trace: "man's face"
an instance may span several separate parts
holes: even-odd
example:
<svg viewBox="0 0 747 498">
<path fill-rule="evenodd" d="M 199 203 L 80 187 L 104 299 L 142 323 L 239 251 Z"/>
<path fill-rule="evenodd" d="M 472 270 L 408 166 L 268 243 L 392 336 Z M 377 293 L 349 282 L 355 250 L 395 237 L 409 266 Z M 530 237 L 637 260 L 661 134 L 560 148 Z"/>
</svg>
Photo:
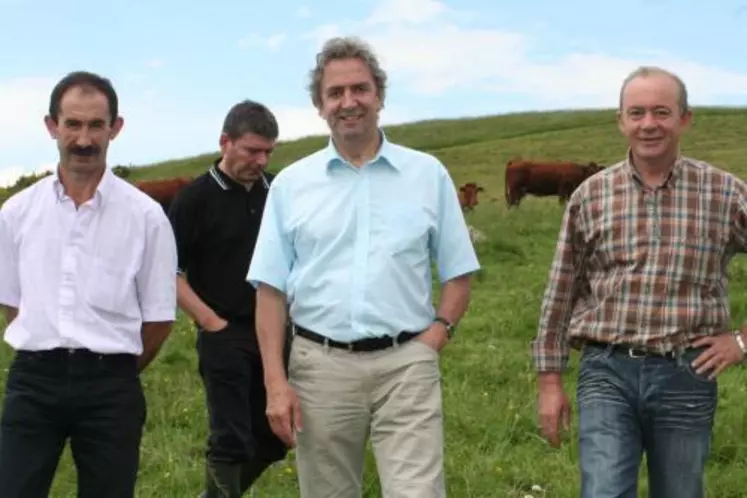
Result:
<svg viewBox="0 0 747 498">
<path fill-rule="evenodd" d="M 618 123 L 621 133 L 626 137 L 634 155 L 639 158 L 651 161 L 659 160 L 676 156 L 680 137 L 690 123 L 691 112 L 682 113 L 679 104 L 679 92 L 676 82 L 666 75 L 656 74 L 632 79 L 623 92 L 622 110 L 618 112 Z"/>
<path fill-rule="evenodd" d="M 123 119 L 119 116 L 112 125 L 107 97 L 104 94 L 90 87 L 76 86 L 69 89 L 62 97 L 57 123 L 49 116 L 45 116 L 45 123 L 49 133 L 57 142 L 60 155 L 60 166 L 78 174 L 88 174 L 106 166 L 106 158 L 109 142 L 117 136 L 123 125 Z"/>
<path fill-rule="evenodd" d="M 330 61 L 325 67 L 321 87 L 321 104 L 320 115 L 326 120 L 334 138 L 341 140 L 350 141 L 374 134 L 378 125 L 378 117 L 382 104 L 373 76 L 367 65 L 361 60 L 357 58 L 350 58 Z"/>
<path fill-rule="evenodd" d="M 252 133 L 247 133 L 236 139 L 232 140 L 223 133 L 220 138 L 220 145 L 226 173 L 238 182 L 248 186 L 260 178 L 260 174 L 267 166 L 271 155 L 275 147 L 275 141 Z"/>
</svg>

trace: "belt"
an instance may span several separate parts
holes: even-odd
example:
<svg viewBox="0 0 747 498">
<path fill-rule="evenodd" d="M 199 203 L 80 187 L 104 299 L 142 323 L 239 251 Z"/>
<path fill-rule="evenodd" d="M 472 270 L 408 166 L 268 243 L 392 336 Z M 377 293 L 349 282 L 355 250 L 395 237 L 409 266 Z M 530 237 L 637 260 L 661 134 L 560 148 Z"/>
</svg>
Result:
<svg viewBox="0 0 747 498">
<path fill-rule="evenodd" d="M 405 343 L 418 336 L 421 332 L 410 332 L 404 331 L 395 336 L 366 338 L 350 342 L 342 342 L 330 339 L 322 335 L 302 327 L 294 325 L 295 334 L 316 343 L 335 348 L 347 350 L 353 352 L 370 352 L 382 350 L 397 345 Z"/>
<path fill-rule="evenodd" d="M 674 359 L 678 356 L 676 351 L 660 352 L 649 350 L 638 347 L 630 346 L 623 344 L 613 344 L 594 341 L 586 341 L 583 345 L 604 349 L 608 349 L 614 352 L 626 354 L 632 358 L 655 357 Z"/>
<path fill-rule="evenodd" d="M 48 350 L 17 350 L 15 358 L 29 365 L 36 365 L 51 369 L 66 368 L 70 365 L 89 366 L 99 364 L 105 364 L 115 368 L 123 368 L 127 370 L 135 369 L 137 363 L 137 359 L 136 355 L 128 353 L 99 353 L 83 348 L 56 348 Z"/>
</svg>

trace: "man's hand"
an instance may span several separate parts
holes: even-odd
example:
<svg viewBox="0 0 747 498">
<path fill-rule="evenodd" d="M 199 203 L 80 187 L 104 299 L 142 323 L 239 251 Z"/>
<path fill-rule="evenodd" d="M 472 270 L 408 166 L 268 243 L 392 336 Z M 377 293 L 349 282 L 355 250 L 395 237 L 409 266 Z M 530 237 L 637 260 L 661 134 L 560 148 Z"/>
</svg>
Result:
<svg viewBox="0 0 747 498">
<path fill-rule="evenodd" d="M 439 353 L 449 340 L 447 330 L 445 325 L 439 322 L 434 322 L 423 332 L 414 339 L 421 341 L 436 351 Z"/>
<path fill-rule="evenodd" d="M 6 323 L 6 326 L 10 324 L 17 316 L 18 312 L 18 308 L 0 304 L 0 310 L 4 315 Z"/>
<path fill-rule="evenodd" d="M 693 368 L 695 368 L 697 373 L 701 375 L 710 370 L 712 372 L 707 376 L 710 380 L 714 379 L 727 368 L 743 361 L 745 356 L 740 347 L 734 334 L 730 333 L 725 333 L 714 336 L 704 337 L 699 339 L 693 343 L 693 347 L 708 347 L 692 363 Z"/>
<path fill-rule="evenodd" d="M 204 331 L 210 333 L 218 332 L 227 326 L 227 321 L 222 318 L 199 297 L 192 288 L 184 276 L 180 274 L 176 276 L 177 290 L 177 304 L 189 317 L 193 319 L 200 328 Z"/>
<path fill-rule="evenodd" d="M 569 401 L 564 391 L 562 384 L 559 380 L 552 379 L 552 382 L 546 382 L 547 379 L 541 378 L 540 382 L 537 407 L 539 424 L 542 434 L 552 447 L 559 447 L 561 443 L 560 429 L 562 423 L 562 428 L 567 431 L 570 427 L 570 419 L 571 411 Z"/>
<path fill-rule="evenodd" d="M 296 444 L 295 431 L 301 432 L 302 428 L 300 404 L 296 394 L 286 379 L 274 381 L 267 385 L 267 403 L 266 414 L 273 432 L 290 448 L 294 448 Z"/>
<path fill-rule="evenodd" d="M 164 322 L 146 322 L 142 324 L 141 331 L 141 338 L 143 346 L 143 350 L 137 359 L 138 373 L 142 372 L 152 361 L 156 357 L 162 346 L 170 334 L 173 327 L 173 321 L 168 321 Z"/>
<path fill-rule="evenodd" d="M 205 320 L 202 326 L 204 331 L 211 333 L 217 332 L 221 330 L 227 326 L 228 322 L 216 314 L 213 314 L 209 319 Z"/>
</svg>

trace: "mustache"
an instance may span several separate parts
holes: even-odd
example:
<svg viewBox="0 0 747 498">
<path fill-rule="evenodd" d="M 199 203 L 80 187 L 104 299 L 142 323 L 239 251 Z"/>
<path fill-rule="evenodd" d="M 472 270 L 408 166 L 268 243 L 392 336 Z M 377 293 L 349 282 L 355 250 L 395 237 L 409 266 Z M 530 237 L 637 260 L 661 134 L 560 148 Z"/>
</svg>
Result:
<svg viewBox="0 0 747 498">
<path fill-rule="evenodd" d="M 69 148 L 69 152 L 73 154 L 78 156 L 89 157 L 99 153 L 99 148 L 94 146 L 81 147 L 77 146 L 73 146 Z"/>
<path fill-rule="evenodd" d="M 361 110 L 357 108 L 353 108 L 355 109 L 348 109 L 342 110 L 337 113 L 337 116 L 341 118 L 352 116 L 356 116 L 362 114 Z"/>
</svg>

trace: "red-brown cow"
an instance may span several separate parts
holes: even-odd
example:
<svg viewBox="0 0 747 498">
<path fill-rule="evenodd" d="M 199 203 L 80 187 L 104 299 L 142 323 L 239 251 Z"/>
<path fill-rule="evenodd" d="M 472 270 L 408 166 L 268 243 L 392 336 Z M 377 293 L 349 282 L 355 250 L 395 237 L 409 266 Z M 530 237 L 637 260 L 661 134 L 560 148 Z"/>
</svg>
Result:
<svg viewBox="0 0 747 498">
<path fill-rule="evenodd" d="M 519 205 L 523 197 L 528 194 L 540 197 L 558 195 L 560 205 L 565 203 L 571 195 L 581 184 L 586 179 L 604 168 L 596 163 L 582 164 L 571 162 L 540 162 L 516 158 L 509 161 L 506 166 L 505 179 L 505 197 L 508 208 Z"/>
<path fill-rule="evenodd" d="M 177 192 L 184 186 L 191 182 L 193 178 L 187 177 L 176 177 L 176 178 L 153 180 L 144 180 L 133 182 L 137 187 L 159 203 L 167 214 L 170 205 Z"/>
<path fill-rule="evenodd" d="M 478 192 L 484 191 L 483 187 L 479 186 L 473 182 L 465 184 L 459 188 L 458 196 L 461 207 L 463 211 L 471 211 L 478 203 Z"/>
</svg>

